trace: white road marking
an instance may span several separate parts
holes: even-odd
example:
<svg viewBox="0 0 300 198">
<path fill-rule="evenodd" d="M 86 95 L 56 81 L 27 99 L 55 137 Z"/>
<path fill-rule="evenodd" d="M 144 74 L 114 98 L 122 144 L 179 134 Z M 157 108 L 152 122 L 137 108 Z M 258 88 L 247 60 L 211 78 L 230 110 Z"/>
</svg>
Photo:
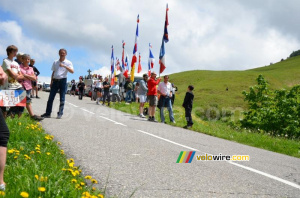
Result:
<svg viewBox="0 0 300 198">
<path fill-rule="evenodd" d="M 120 125 L 125 126 L 127 127 L 128 126 L 123 124 L 110 119 L 102 116 L 99 116 L 99 117 L 107 120 L 115 123 L 116 124 Z"/>
<path fill-rule="evenodd" d="M 95 113 L 87 110 L 83 108 L 79 108 L 82 110 L 92 114 L 96 114 Z"/>
<path fill-rule="evenodd" d="M 75 107 L 79 107 L 71 103 L 67 103 L 70 105 Z"/>
<path fill-rule="evenodd" d="M 300 189 L 300 185 L 294 183 L 280 178 L 264 172 L 262 171 L 256 170 L 256 169 L 245 166 L 231 161 L 225 161 L 231 164 L 247 170 L 261 175 L 275 180 L 283 183 L 298 189 Z M 136 130 L 140 132 L 148 135 L 165 141 L 182 147 L 188 149 L 199 152 L 203 153 L 205 152 L 200 151 L 197 149 L 184 145 L 181 144 L 164 138 L 158 136 L 141 130 Z M 211 155 L 210 153 L 209 155 Z"/>
</svg>

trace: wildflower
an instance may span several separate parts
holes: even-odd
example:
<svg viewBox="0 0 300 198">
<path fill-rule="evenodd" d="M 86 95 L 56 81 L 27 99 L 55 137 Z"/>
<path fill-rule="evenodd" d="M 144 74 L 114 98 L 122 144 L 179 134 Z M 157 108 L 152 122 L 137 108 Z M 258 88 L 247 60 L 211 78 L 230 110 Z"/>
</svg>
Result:
<svg viewBox="0 0 300 198">
<path fill-rule="evenodd" d="M 12 149 L 8 150 L 9 155 L 10 154 L 13 154 L 14 153 L 14 149 Z"/>
<path fill-rule="evenodd" d="M 48 156 L 52 154 L 49 152 L 46 153 Z"/>
<path fill-rule="evenodd" d="M 35 152 L 36 151 L 31 151 L 30 154 L 34 154 Z"/>
<path fill-rule="evenodd" d="M 37 176 L 36 174 L 35 177 L 38 181 L 39 177 L 38 174 Z"/>
<path fill-rule="evenodd" d="M 98 196 L 99 198 L 103 198 L 105 197 L 101 194 L 98 194 Z"/>
<path fill-rule="evenodd" d="M 96 188 L 94 187 L 92 187 L 92 191 L 96 191 Z"/>
<path fill-rule="evenodd" d="M 80 185 L 83 186 L 86 184 L 84 182 L 80 182 Z"/>
<path fill-rule="evenodd" d="M 61 149 L 61 154 L 64 155 L 65 154 L 63 149 L 62 151 Z"/>
<path fill-rule="evenodd" d="M 61 142 L 57 142 L 58 145 L 61 145 Z"/>
<path fill-rule="evenodd" d="M 91 196 L 89 192 L 87 191 L 86 191 L 82 193 L 83 196 L 90 197 Z"/>
<path fill-rule="evenodd" d="M 42 176 L 40 180 L 41 182 L 45 182 L 43 181 L 47 182 L 47 179 L 49 178 L 45 177 Z"/>
<path fill-rule="evenodd" d="M 92 177 L 90 176 L 85 176 L 85 179 L 92 179 Z"/>
<path fill-rule="evenodd" d="M 30 197 L 29 196 L 29 194 L 28 193 L 23 191 L 23 192 L 20 193 L 21 197 L 26 198 Z"/>
<path fill-rule="evenodd" d="M 4 196 L 5 194 L 5 192 L 1 191 L 0 192 L 0 196 Z"/>
<path fill-rule="evenodd" d="M 68 160 L 72 163 L 75 161 L 73 160 L 75 159 L 71 158 Z"/>
<path fill-rule="evenodd" d="M 70 162 L 72 163 L 69 163 L 69 167 L 73 167 L 74 166 L 74 162 Z"/>
<path fill-rule="evenodd" d="M 21 125 L 23 124 L 20 122 L 18 122 L 19 127 Z"/>
<path fill-rule="evenodd" d="M 17 159 L 18 157 L 19 156 L 14 156 L 14 159 Z"/>
<path fill-rule="evenodd" d="M 92 179 L 91 182 L 95 184 L 98 184 L 98 181 L 94 179 Z"/>
<path fill-rule="evenodd" d="M 38 187 L 38 191 L 43 192 L 47 191 L 46 190 L 45 187 Z"/>
<path fill-rule="evenodd" d="M 25 153 L 24 158 L 25 156 L 25 160 L 30 160 L 31 158 L 27 155 Z"/>
<path fill-rule="evenodd" d="M 66 171 L 68 169 L 62 168 L 62 171 Z"/>
<path fill-rule="evenodd" d="M 29 129 L 28 125 L 26 128 L 27 129 Z"/>
<path fill-rule="evenodd" d="M 36 152 L 36 153 L 40 154 L 41 153 L 38 149 Z"/>
<path fill-rule="evenodd" d="M 71 182 L 73 183 L 77 183 L 77 180 L 76 179 L 72 179 Z"/>
</svg>

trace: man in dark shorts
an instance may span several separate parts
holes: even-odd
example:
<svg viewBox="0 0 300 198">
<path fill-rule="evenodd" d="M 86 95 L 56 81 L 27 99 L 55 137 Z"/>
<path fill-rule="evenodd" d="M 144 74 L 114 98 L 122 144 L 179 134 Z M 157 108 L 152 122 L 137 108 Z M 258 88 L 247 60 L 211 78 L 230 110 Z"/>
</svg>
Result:
<svg viewBox="0 0 300 198">
<path fill-rule="evenodd" d="M 148 92 L 149 106 L 149 116 L 148 120 L 151 121 L 157 122 L 155 118 L 155 109 L 157 105 L 158 100 L 157 97 L 157 85 L 159 84 L 160 80 L 160 78 L 156 79 L 156 73 L 154 72 L 151 73 L 151 77 L 147 82 L 148 88 Z"/>
<path fill-rule="evenodd" d="M 34 81 L 32 81 L 32 91 L 31 96 L 33 99 L 34 95 L 34 89 L 36 92 L 36 98 L 39 98 L 38 94 L 37 79 Z M 38 69 L 34 66 L 35 62 L 35 59 L 31 59 L 30 62 L 29 68 L 30 67 L 32 67 L 35 75 L 38 79 L 38 76 L 40 73 Z"/>
</svg>

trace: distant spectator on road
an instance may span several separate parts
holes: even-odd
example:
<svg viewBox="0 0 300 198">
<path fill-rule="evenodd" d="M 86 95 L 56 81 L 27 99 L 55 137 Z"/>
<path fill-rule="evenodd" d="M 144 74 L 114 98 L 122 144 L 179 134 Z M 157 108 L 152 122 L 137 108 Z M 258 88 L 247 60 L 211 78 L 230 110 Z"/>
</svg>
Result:
<svg viewBox="0 0 300 198">
<path fill-rule="evenodd" d="M 99 80 L 97 82 L 96 87 L 95 91 L 96 89 L 97 97 L 96 104 L 99 105 L 99 102 L 102 96 L 103 82 L 102 76 L 99 76 Z"/>
<path fill-rule="evenodd" d="M 124 87 L 124 88 L 126 92 L 126 96 L 125 101 L 127 103 L 131 103 L 131 99 L 133 88 L 133 82 L 132 84 L 131 80 L 129 76 L 127 79 L 126 77 L 126 81 Z"/>
<path fill-rule="evenodd" d="M 169 114 L 170 121 L 173 123 L 175 123 L 172 107 L 171 101 L 172 95 L 172 85 L 169 81 L 169 76 L 167 75 L 164 76 L 164 81 L 159 84 L 158 88 L 158 92 L 160 95 L 159 105 L 160 107 L 160 114 L 161 122 L 164 123 L 165 123 L 164 111 L 164 107 L 167 107 Z"/>
<path fill-rule="evenodd" d="M 7 126 L 3 115 L 1 109 L 0 111 L 0 191 L 5 191 L 4 172 L 6 161 L 7 149 L 7 145 L 9 138 L 9 130 Z M 0 67 L 0 86 L 5 84 L 7 81 L 8 77 L 4 71 L 3 70 L 1 66 Z"/>
<path fill-rule="evenodd" d="M 91 101 L 95 100 L 96 97 L 96 93 L 97 94 L 95 89 L 96 87 L 97 82 L 95 80 L 91 85 L 91 90 L 92 94 L 91 97 Z"/>
<path fill-rule="evenodd" d="M 137 94 L 139 99 L 140 104 L 139 109 L 139 114 L 140 112 L 139 116 L 142 118 L 145 118 L 144 113 L 143 115 L 144 109 L 144 105 L 147 99 L 148 86 L 147 88 L 147 86 L 148 76 L 149 75 L 145 74 L 143 75 L 143 79 L 139 81 L 139 86 L 137 90 Z"/>
<path fill-rule="evenodd" d="M 79 100 L 82 100 L 82 98 L 84 94 L 85 84 L 82 80 L 83 80 L 83 79 L 82 75 L 79 79 L 79 83 L 77 84 L 78 90 L 79 91 L 78 96 Z"/>
<path fill-rule="evenodd" d="M 67 72 L 74 73 L 73 65 L 72 62 L 66 59 L 67 54 L 67 50 L 65 49 L 61 49 L 60 48 L 59 53 L 60 58 L 53 63 L 51 71 L 52 70 L 53 72 L 51 78 L 51 82 L 50 84 L 51 88 L 47 104 L 46 113 L 45 113 L 41 116 L 45 118 L 49 118 L 51 117 L 53 102 L 57 92 L 60 91 L 60 103 L 59 110 L 57 113 L 57 119 L 61 119 L 63 113 L 65 101 L 65 96 L 67 89 Z"/>
<path fill-rule="evenodd" d="M 76 84 L 74 78 L 71 82 L 71 85 L 70 96 L 73 95 L 74 95 L 75 98 L 76 86 Z"/>
<path fill-rule="evenodd" d="M 110 106 L 110 98 L 109 91 L 111 86 L 109 82 L 108 81 L 108 77 L 106 77 L 104 82 L 103 83 L 103 90 L 104 92 L 103 97 L 103 101 L 102 105 L 105 105 L 106 97 L 108 101 L 108 106 Z"/>
<path fill-rule="evenodd" d="M 187 121 L 187 125 L 183 128 L 191 128 L 193 125 L 192 117 L 191 115 L 193 103 L 194 96 L 193 92 L 194 88 L 192 85 L 189 85 L 185 96 L 184 101 L 182 105 L 185 109 L 185 116 Z"/>
<path fill-rule="evenodd" d="M 32 81 L 32 92 L 31 96 L 34 97 L 34 91 L 36 91 L 36 98 L 39 98 L 38 93 L 38 88 L 37 84 L 38 80 L 38 77 L 40 73 L 38 69 L 34 66 L 35 62 L 35 59 L 31 59 L 30 61 L 30 65 L 29 66 L 33 68 L 34 73 L 36 77 L 36 80 L 34 81 Z"/>
<path fill-rule="evenodd" d="M 26 108 L 31 118 L 35 120 L 39 121 L 43 120 L 43 118 L 34 114 L 32 108 L 31 103 L 31 99 L 32 81 L 36 80 L 36 75 L 35 77 L 34 71 L 32 67 L 29 67 L 30 60 L 30 56 L 28 54 L 24 54 L 22 57 L 22 63 L 20 66 L 21 73 L 22 73 L 24 77 L 23 81 L 21 81 L 24 89 L 25 89 L 26 93 Z"/>
<path fill-rule="evenodd" d="M 13 59 L 16 55 L 18 51 L 17 47 L 13 45 L 9 45 L 6 50 L 8 57 L 3 60 L 2 67 L 3 71 L 5 72 L 8 77 L 8 81 L 6 81 L 3 85 L 1 89 L 12 90 L 23 90 L 23 86 L 18 82 L 21 81 L 25 78 L 24 77 L 21 72 L 19 64 L 15 61 Z M 9 112 L 13 117 L 17 114 L 20 117 L 25 107 L 21 107 L 15 106 L 14 107 L 10 107 Z M 6 117 L 8 112 L 6 107 L 1 107 L 4 117 Z"/>
<path fill-rule="evenodd" d="M 113 86 L 111 87 L 112 95 L 112 100 L 113 102 L 116 101 L 120 102 L 121 101 L 120 97 L 119 93 L 120 95 L 119 90 L 119 86 L 117 81 L 115 81 Z"/>
<path fill-rule="evenodd" d="M 157 96 L 157 87 L 156 87 L 159 83 L 161 79 L 160 78 L 156 79 L 156 73 L 154 72 L 151 73 L 151 77 L 147 82 L 148 86 L 148 90 L 149 108 L 149 116 L 148 120 L 151 121 L 157 122 L 155 118 L 155 111 L 157 104 L 158 101 Z"/>
</svg>

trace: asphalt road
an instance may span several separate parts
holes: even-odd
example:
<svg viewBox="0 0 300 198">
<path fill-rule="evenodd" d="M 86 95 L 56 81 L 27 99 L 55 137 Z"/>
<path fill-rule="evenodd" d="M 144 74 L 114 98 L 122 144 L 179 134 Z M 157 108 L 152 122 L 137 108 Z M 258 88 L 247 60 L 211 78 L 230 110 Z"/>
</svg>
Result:
<svg viewBox="0 0 300 198">
<path fill-rule="evenodd" d="M 80 165 L 84 175 L 91 175 L 99 181 L 99 188 L 106 188 L 108 196 L 128 197 L 133 193 L 133 197 L 300 197 L 300 159 L 240 144 L 188 130 L 159 123 L 153 123 L 139 117 L 111 109 L 101 105 L 97 105 L 88 98 L 84 98 L 81 102 L 77 97 L 66 95 L 66 102 L 64 114 L 61 120 L 55 120 L 59 102 L 57 94 L 53 108 L 52 117 L 41 121 L 42 125 L 48 133 L 54 135 L 56 140 L 61 142 L 67 156 L 75 159 L 76 165 Z M 208 154 L 220 155 L 250 155 L 250 161 L 239 162 L 217 161 L 198 161 L 196 156 Z M 33 108 L 35 113 L 39 115 L 45 112 L 48 93 L 39 92 L 41 99 L 33 99 Z M 196 151 L 192 163 L 176 163 L 181 151 Z"/>
</svg>

